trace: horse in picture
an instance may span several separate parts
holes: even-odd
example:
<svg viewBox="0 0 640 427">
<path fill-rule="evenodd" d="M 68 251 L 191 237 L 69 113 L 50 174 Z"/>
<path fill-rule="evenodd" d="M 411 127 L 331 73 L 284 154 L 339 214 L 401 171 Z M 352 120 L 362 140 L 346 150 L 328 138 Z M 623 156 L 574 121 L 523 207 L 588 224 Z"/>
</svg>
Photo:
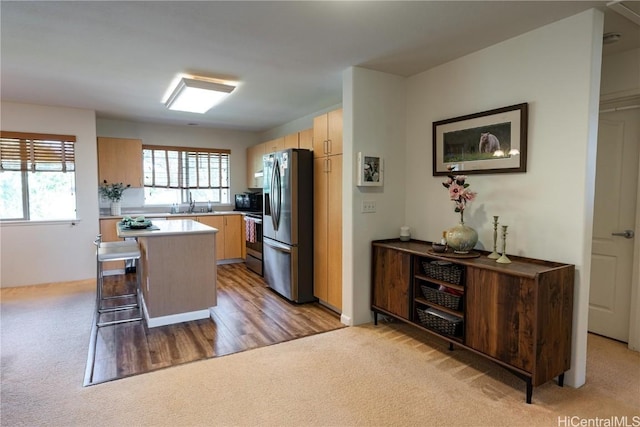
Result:
<svg viewBox="0 0 640 427">
<path fill-rule="evenodd" d="M 479 153 L 492 153 L 500 149 L 500 143 L 497 137 L 492 134 L 487 132 L 488 133 L 481 133 L 479 144 Z"/>
</svg>

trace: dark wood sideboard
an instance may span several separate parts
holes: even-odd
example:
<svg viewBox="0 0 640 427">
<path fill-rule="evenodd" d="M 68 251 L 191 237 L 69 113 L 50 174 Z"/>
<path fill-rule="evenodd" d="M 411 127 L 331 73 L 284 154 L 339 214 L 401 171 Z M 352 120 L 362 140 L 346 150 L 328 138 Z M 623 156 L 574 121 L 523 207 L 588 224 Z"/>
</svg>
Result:
<svg viewBox="0 0 640 427">
<path fill-rule="evenodd" d="M 570 367 L 573 302 L 574 265 L 508 255 L 512 263 L 500 264 L 486 257 L 488 252 L 478 251 L 481 255 L 475 258 L 455 258 L 432 251 L 430 242 L 414 240 L 403 242 L 397 239 L 372 241 L 372 309 L 376 325 L 379 314 L 390 316 L 433 334 L 449 342 L 451 351 L 455 346 L 464 348 L 493 361 L 508 369 L 526 382 L 526 402 L 531 403 L 533 388 L 558 377 L 558 384 L 562 387 L 565 373 Z"/>
</svg>

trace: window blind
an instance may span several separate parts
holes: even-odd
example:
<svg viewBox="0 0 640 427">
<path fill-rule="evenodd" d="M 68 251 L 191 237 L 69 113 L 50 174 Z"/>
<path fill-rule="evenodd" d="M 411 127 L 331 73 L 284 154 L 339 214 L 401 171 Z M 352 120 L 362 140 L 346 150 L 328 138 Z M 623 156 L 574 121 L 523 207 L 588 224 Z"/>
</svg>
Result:
<svg viewBox="0 0 640 427">
<path fill-rule="evenodd" d="M 157 146 L 143 145 L 144 187 L 184 189 L 229 189 L 229 156 L 231 151 L 226 149 L 209 149 Z"/>
<path fill-rule="evenodd" d="M 63 172 L 71 172 L 75 170 L 75 147 L 76 137 L 67 135 L 43 134 L 0 131 L 0 171 Z"/>
</svg>

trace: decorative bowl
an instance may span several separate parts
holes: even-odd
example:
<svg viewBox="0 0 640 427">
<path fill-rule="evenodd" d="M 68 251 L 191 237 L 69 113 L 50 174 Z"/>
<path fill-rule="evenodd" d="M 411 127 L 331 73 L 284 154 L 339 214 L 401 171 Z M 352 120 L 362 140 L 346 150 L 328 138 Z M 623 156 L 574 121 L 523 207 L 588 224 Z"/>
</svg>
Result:
<svg viewBox="0 0 640 427">
<path fill-rule="evenodd" d="M 432 248 L 434 252 L 438 253 L 442 253 L 446 251 L 447 246 L 442 244 L 436 243 L 432 243 Z"/>
<path fill-rule="evenodd" d="M 149 220 L 145 220 L 140 222 L 138 221 L 132 221 L 128 223 L 128 227 L 131 229 L 143 229 L 147 228 L 152 225 L 151 221 Z"/>
</svg>

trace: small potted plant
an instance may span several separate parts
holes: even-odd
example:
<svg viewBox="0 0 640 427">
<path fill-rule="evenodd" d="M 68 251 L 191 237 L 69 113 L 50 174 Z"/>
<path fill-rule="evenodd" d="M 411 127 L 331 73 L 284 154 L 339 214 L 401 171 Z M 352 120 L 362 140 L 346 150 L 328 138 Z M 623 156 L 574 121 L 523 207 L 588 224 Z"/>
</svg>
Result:
<svg viewBox="0 0 640 427">
<path fill-rule="evenodd" d="M 121 215 L 121 206 L 120 202 L 124 191 L 128 188 L 130 188 L 130 184 L 125 185 L 122 183 L 116 183 L 108 184 L 105 179 L 99 188 L 99 192 L 102 197 L 109 200 L 111 203 L 110 205 L 111 215 Z"/>
</svg>

